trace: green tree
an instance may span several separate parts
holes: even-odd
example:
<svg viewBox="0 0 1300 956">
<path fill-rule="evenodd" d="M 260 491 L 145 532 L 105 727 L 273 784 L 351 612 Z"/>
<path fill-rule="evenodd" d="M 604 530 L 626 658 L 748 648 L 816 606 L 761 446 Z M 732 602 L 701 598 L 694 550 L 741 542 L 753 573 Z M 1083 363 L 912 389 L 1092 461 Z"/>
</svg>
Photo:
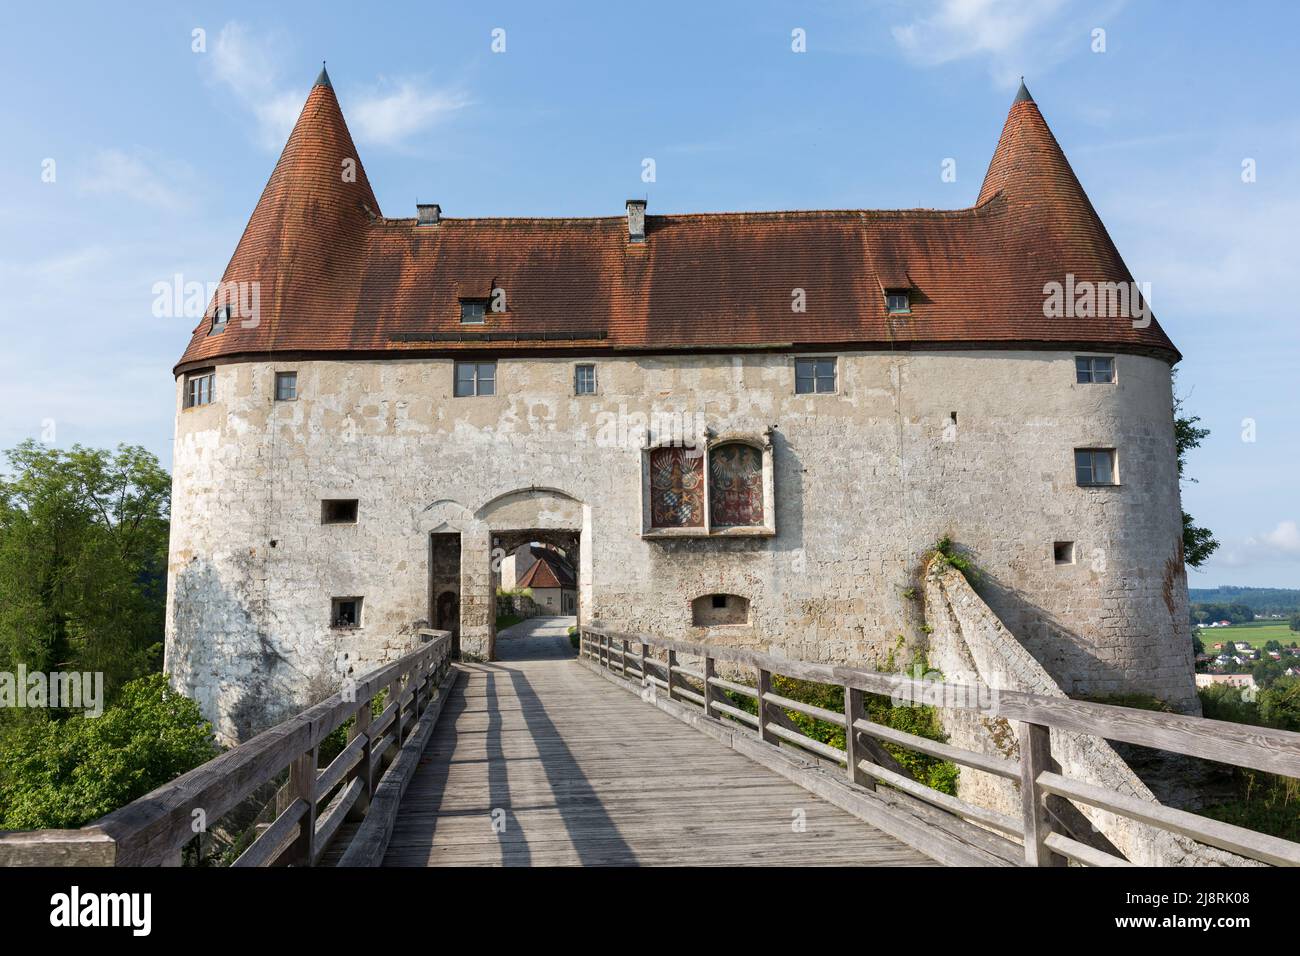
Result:
<svg viewBox="0 0 1300 956">
<path fill-rule="evenodd" d="M 1180 481 L 1197 481 L 1185 475 L 1186 456 L 1189 451 L 1199 446 L 1210 433 L 1210 429 L 1199 427 L 1200 417 L 1182 415 L 1183 398 L 1175 395 L 1173 407 L 1178 474 Z M 1184 559 L 1189 567 L 1200 567 L 1219 546 L 1211 530 L 1196 525 L 1192 516 L 1184 510 L 1182 516 Z"/>
<path fill-rule="evenodd" d="M 61 721 L 46 717 L 13 729 L 5 741 L 6 759 L 0 763 L 0 829 L 73 828 L 81 826 L 137 798 L 217 755 L 210 725 L 202 717 L 195 703 L 169 689 L 164 674 L 156 673 L 127 683 L 119 692 L 117 703 L 98 717 L 76 716 Z"/>
<path fill-rule="evenodd" d="M 103 672 L 109 697 L 126 681 L 159 668 L 165 604 L 165 579 L 171 479 L 149 452 L 136 446 L 120 446 L 114 451 L 75 447 L 66 451 L 27 441 L 6 452 L 8 472 L 0 477 L 0 667 L 12 671 L 20 662 L 30 670 L 82 670 Z"/>
</svg>

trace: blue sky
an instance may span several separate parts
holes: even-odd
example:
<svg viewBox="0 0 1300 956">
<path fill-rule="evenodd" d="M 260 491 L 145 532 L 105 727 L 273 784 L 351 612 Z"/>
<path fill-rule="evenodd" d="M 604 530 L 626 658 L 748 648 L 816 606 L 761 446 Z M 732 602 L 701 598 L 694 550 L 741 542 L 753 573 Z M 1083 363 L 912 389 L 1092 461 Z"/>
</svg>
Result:
<svg viewBox="0 0 1300 956">
<path fill-rule="evenodd" d="M 1223 548 L 1190 583 L 1300 587 L 1300 427 L 1295 413 L 1300 332 L 1292 283 L 1300 273 L 1300 116 L 1294 104 L 1298 5 L 1045 0 L 926 0 L 922 2 L 569 4 L 315 3 L 32 4 L 7 11 L 0 46 L 6 136 L 0 149 L 0 330 L 0 447 L 43 435 L 60 445 L 142 443 L 170 464 L 174 365 L 194 320 L 153 316 L 153 284 L 176 275 L 205 282 L 218 280 L 324 57 L 383 211 L 411 215 L 415 200 L 438 201 L 447 215 L 617 215 L 628 196 L 648 195 L 650 212 L 800 208 L 962 207 L 972 204 L 1021 73 L 1138 281 L 1151 283 L 1156 313 L 1184 354 L 1178 388 L 1213 434 L 1191 460 L 1185 507 L 1216 531 Z M 656 182 L 640 180 L 645 157 L 656 159 Z M 956 182 L 941 181 L 943 160 L 956 160 Z M 806 31 L 806 53 L 791 50 L 795 29 Z M 1241 181 L 1247 159 L 1255 160 L 1255 182 Z M 492 52 L 496 29 L 504 30 L 505 52 Z"/>
</svg>

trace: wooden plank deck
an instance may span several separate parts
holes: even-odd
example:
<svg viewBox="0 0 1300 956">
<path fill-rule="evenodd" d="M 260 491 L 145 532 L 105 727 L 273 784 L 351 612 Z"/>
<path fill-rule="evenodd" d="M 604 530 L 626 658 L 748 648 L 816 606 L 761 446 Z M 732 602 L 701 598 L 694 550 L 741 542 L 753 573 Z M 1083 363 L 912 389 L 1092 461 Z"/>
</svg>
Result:
<svg viewBox="0 0 1300 956">
<path fill-rule="evenodd" d="M 608 683 L 569 658 L 458 665 L 463 670 L 400 808 L 384 864 L 388 866 L 477 865 L 935 865 L 931 859 Z M 791 825 L 801 810 L 807 829 L 797 833 Z"/>
</svg>

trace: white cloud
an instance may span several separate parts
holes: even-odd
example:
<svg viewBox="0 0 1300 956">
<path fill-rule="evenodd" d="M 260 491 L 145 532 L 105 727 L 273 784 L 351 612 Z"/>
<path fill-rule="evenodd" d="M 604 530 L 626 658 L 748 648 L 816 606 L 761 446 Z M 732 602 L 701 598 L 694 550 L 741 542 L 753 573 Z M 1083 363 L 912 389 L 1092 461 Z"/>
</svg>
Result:
<svg viewBox="0 0 1300 956">
<path fill-rule="evenodd" d="M 387 92 L 375 92 L 351 102 L 349 112 L 349 121 L 358 140 L 389 146 L 399 145 L 402 141 L 442 120 L 445 116 L 468 105 L 468 98 L 458 91 L 428 89 L 410 78 L 396 82 L 394 89 Z"/>
<path fill-rule="evenodd" d="M 252 113 L 256 123 L 255 137 L 261 145 L 274 150 L 282 148 L 302 107 L 305 95 L 296 95 L 277 87 L 275 49 L 284 45 L 271 39 L 253 37 L 241 23 L 229 22 L 222 27 L 210 55 L 214 79 L 232 92 L 244 107 Z"/>
<path fill-rule="evenodd" d="M 1070 0 L 933 0 L 923 5 L 924 12 L 909 22 L 891 28 L 894 40 L 911 61 L 924 66 L 938 66 L 965 59 L 986 58 L 995 83 L 1002 87 L 1014 87 L 1020 74 L 1037 74 L 1074 52 L 1088 52 L 1092 28 L 1100 26 L 1122 3 L 1087 3 L 1076 13 Z"/>
<path fill-rule="evenodd" d="M 1300 555 L 1300 530 L 1296 521 L 1286 520 L 1279 523 L 1274 530 L 1263 535 L 1264 543 L 1284 553 Z"/>
<path fill-rule="evenodd" d="M 256 121 L 255 140 L 268 149 L 278 152 L 287 140 L 308 94 L 304 85 L 285 86 L 277 68 L 288 41 L 283 38 L 254 36 L 242 23 L 231 22 L 222 27 L 210 56 L 214 80 L 231 92 Z M 350 100 L 346 111 L 349 124 L 358 142 L 394 147 L 468 104 L 468 98 L 457 90 L 431 88 L 423 80 L 401 77 Z"/>
<path fill-rule="evenodd" d="M 184 181 L 192 179 L 192 173 L 185 167 L 175 164 L 163 164 L 140 153 L 128 153 L 118 149 L 105 149 L 96 153 L 86 174 L 78 179 L 77 187 L 86 193 L 124 196 L 136 202 L 173 211 L 182 211 L 192 207 L 194 193 L 192 185 L 187 186 Z"/>
</svg>

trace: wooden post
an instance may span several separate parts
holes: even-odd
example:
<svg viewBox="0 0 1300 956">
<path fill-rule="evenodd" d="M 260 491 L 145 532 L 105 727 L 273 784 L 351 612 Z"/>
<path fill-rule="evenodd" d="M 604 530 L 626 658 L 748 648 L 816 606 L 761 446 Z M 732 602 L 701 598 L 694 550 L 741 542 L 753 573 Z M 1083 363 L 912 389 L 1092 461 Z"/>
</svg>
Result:
<svg viewBox="0 0 1300 956">
<path fill-rule="evenodd" d="M 1021 771 L 1021 788 L 1025 859 L 1028 866 L 1064 866 L 1068 861 L 1045 846 L 1045 841 L 1052 828 L 1045 804 L 1045 793 L 1037 783 L 1039 774 L 1052 769 L 1049 727 L 1043 725 L 1021 722 L 1018 727 Z"/>
<path fill-rule="evenodd" d="M 620 662 L 619 667 L 621 676 L 626 678 L 627 668 L 627 655 L 628 643 L 625 638 L 620 638 Z"/>
<path fill-rule="evenodd" d="M 845 745 L 847 760 L 847 773 L 850 781 L 872 790 L 875 790 L 875 779 L 860 769 L 859 762 L 865 756 L 858 742 L 858 732 L 854 728 L 855 721 L 866 717 L 865 696 L 863 691 L 852 687 L 845 687 L 844 710 L 846 725 Z"/>
<path fill-rule="evenodd" d="M 640 666 L 642 673 L 642 678 L 641 683 L 643 688 L 653 686 L 650 677 L 650 671 L 647 663 L 649 656 L 649 645 L 641 641 L 640 646 L 641 661 Z"/>
<path fill-rule="evenodd" d="M 315 848 L 317 758 L 318 750 L 314 748 L 296 759 L 290 766 L 288 796 L 290 800 L 303 799 L 307 804 L 307 809 L 299 820 L 300 828 L 299 835 L 287 851 L 284 859 L 289 865 L 311 866 Z"/>
<path fill-rule="evenodd" d="M 676 681 L 675 678 L 674 669 L 677 665 L 676 651 L 670 649 L 667 653 L 667 666 L 666 671 L 667 691 L 668 699 L 672 700 Z"/>
<path fill-rule="evenodd" d="M 704 659 L 704 701 L 703 705 L 705 717 L 714 717 L 713 703 L 714 699 L 714 689 L 711 682 L 715 675 L 715 660 L 707 655 Z"/>
<path fill-rule="evenodd" d="M 758 723 L 757 730 L 759 739 L 774 744 L 778 744 L 778 738 L 769 731 L 766 715 L 767 704 L 765 697 L 771 690 L 771 672 L 760 668 L 758 672 L 757 691 L 757 713 Z"/>
<path fill-rule="evenodd" d="M 402 698 L 406 683 L 400 676 L 393 681 L 391 697 L 396 706 L 393 723 L 394 729 L 394 737 L 397 749 L 399 752 L 403 742 L 403 715 Z"/>
<path fill-rule="evenodd" d="M 360 776 L 364 790 L 347 816 L 348 821 L 357 822 L 364 818 L 374 791 L 374 780 L 371 774 L 372 743 L 370 739 L 369 730 L 373 718 L 371 700 L 367 699 L 358 708 L 353 725 L 348 734 L 349 744 L 358 737 L 364 735 L 366 739 L 359 763 L 349 776 Z"/>
</svg>

